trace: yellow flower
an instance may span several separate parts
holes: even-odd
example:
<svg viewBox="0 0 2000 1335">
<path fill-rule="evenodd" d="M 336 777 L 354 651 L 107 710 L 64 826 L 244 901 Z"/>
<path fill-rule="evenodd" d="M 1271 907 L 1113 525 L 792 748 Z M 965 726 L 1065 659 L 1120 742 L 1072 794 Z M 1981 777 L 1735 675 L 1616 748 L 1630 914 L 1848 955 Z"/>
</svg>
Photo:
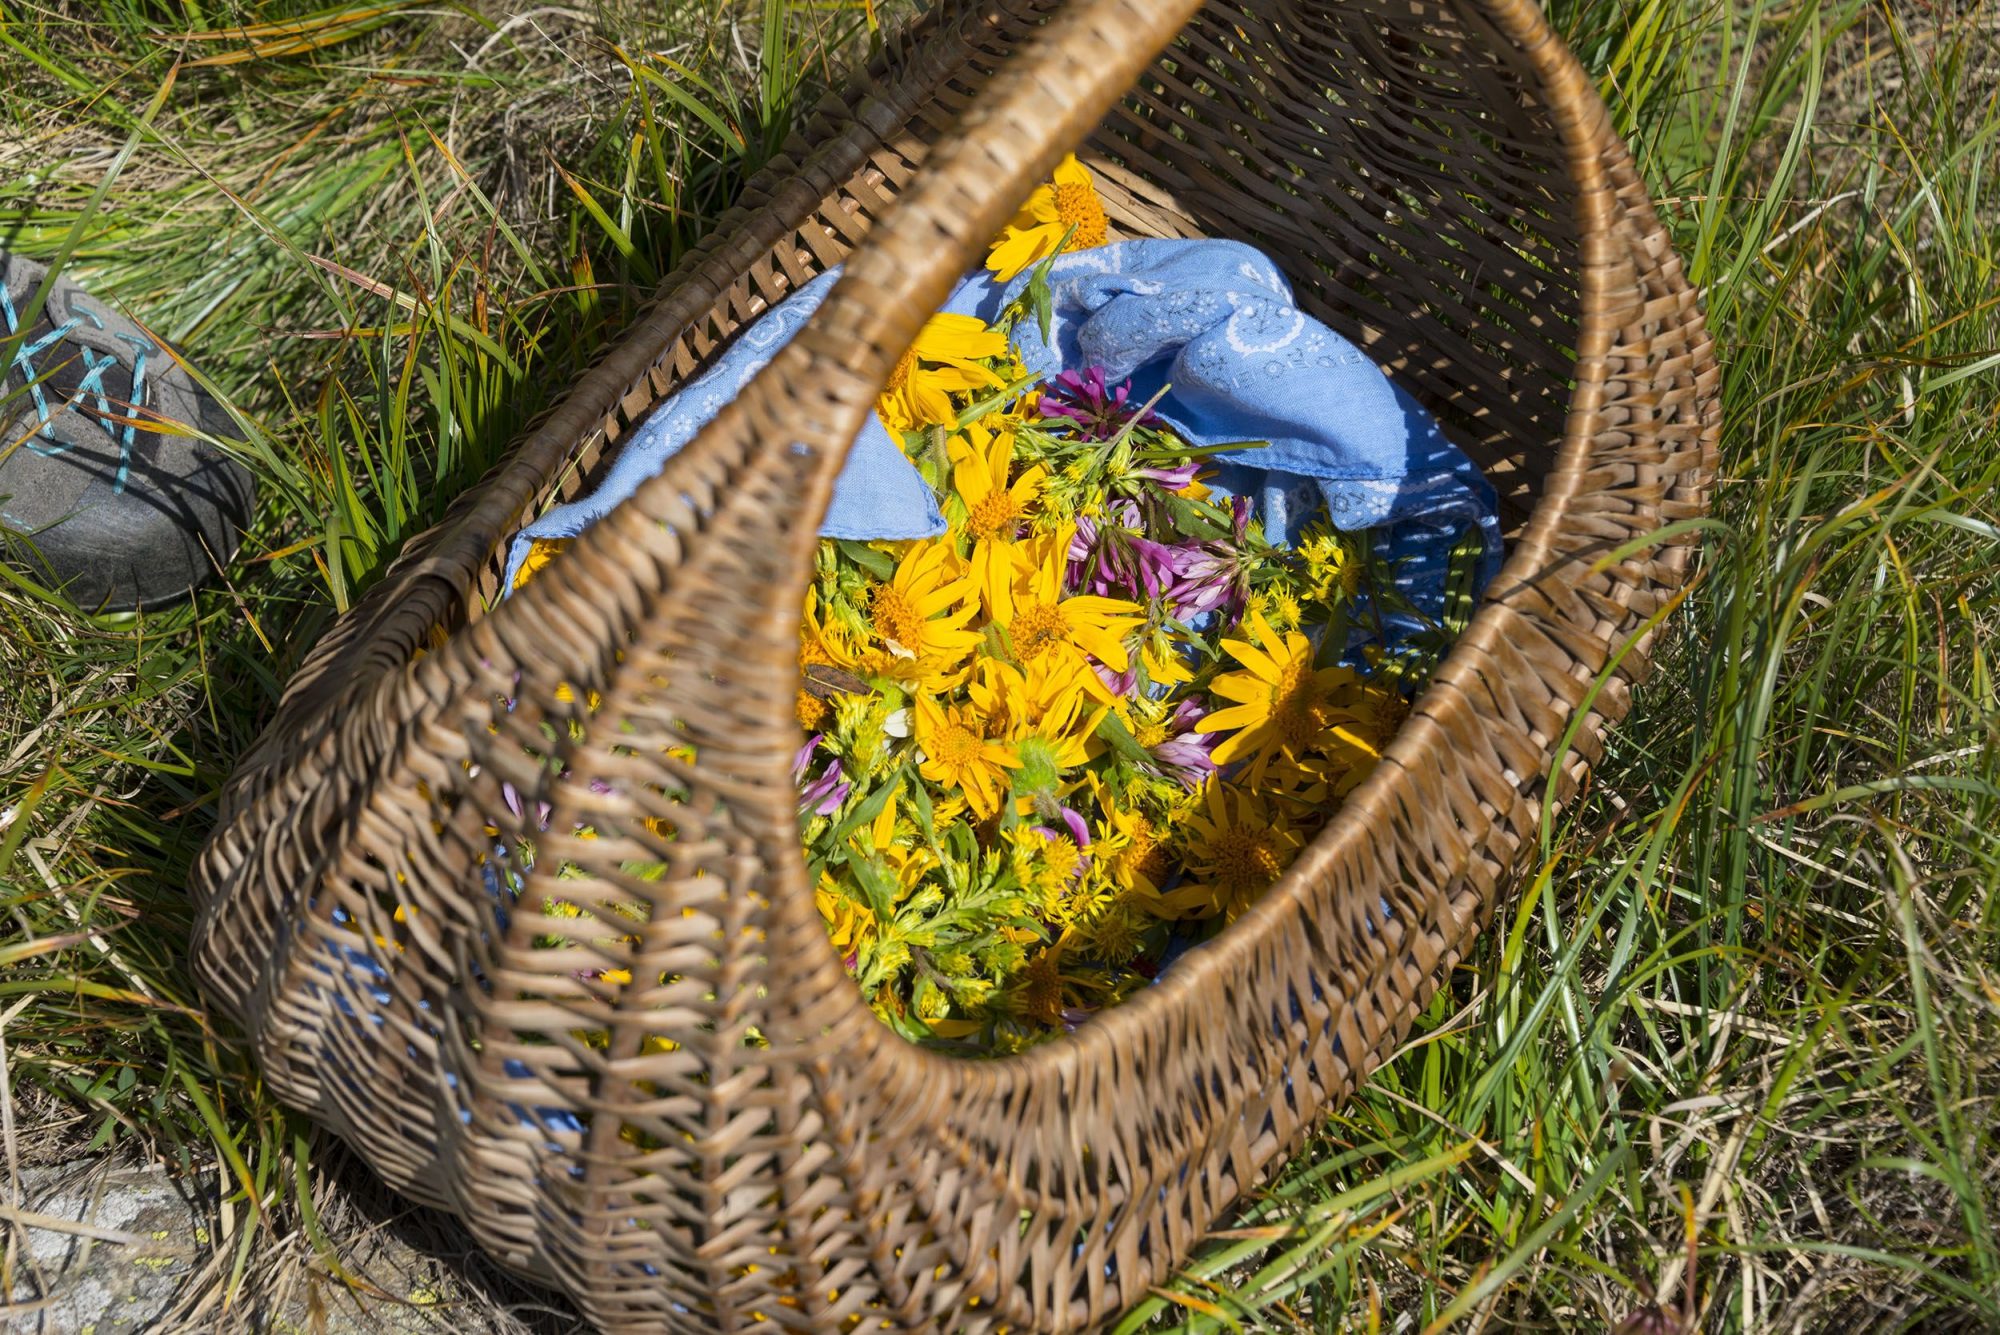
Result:
<svg viewBox="0 0 2000 1335">
<path fill-rule="evenodd" d="M 990 658 L 980 658 L 967 688 L 968 697 L 986 720 L 989 730 L 1014 742 L 1037 736 L 1050 744 L 1062 764 L 1080 764 L 1085 759 L 1083 748 L 1103 717 L 1104 707 L 1092 708 L 1092 700 L 1080 676 L 1066 670 L 1048 654 L 1022 668 Z"/>
<path fill-rule="evenodd" d="M 1041 916 L 1062 923 L 1067 922 L 1074 909 L 1067 901 L 1085 866 L 1085 855 L 1070 834 L 1047 834 L 1041 827 L 1022 825 L 1006 832 L 1013 870 L 1023 889 L 1031 898 Z"/>
<path fill-rule="evenodd" d="M 1210 686 L 1213 694 L 1236 704 L 1209 714 L 1196 725 L 1200 733 L 1233 732 L 1213 750 L 1212 760 L 1222 766 L 1248 755 L 1252 758 L 1251 779 L 1259 782 L 1271 762 L 1281 755 L 1294 760 L 1329 741 L 1360 740 L 1339 725 L 1356 720 L 1356 713 L 1336 701 L 1337 693 L 1356 684 L 1356 673 L 1343 667 L 1314 669 L 1312 643 L 1301 633 L 1280 634 L 1259 614 L 1251 611 L 1243 620 L 1255 642 L 1227 638 L 1222 645 L 1245 670 L 1218 675 Z"/>
<path fill-rule="evenodd" d="M 1038 499 L 1047 474 L 1040 464 L 1025 469 L 1010 483 L 1015 443 L 1012 429 L 991 430 L 982 422 L 970 424 L 962 435 L 953 437 L 949 445 L 954 489 L 967 510 L 962 530 L 971 537 L 970 576 L 990 615 L 1003 602 L 1023 563 L 1017 539 L 1030 506 Z"/>
<path fill-rule="evenodd" d="M 949 396 L 982 388 L 997 388 L 1005 382 L 980 362 L 1007 354 L 1007 336 L 969 315 L 939 313 L 930 319 L 898 361 L 878 401 L 877 412 L 886 427 L 896 435 L 925 425 L 955 425 L 958 411 Z"/>
<path fill-rule="evenodd" d="M 1017 768 L 1020 763 L 1010 746 L 987 738 L 983 721 L 973 709 L 960 705 L 942 706 L 933 695 L 925 694 L 915 699 L 914 737 L 925 758 L 920 768 L 921 775 L 949 789 L 962 790 L 974 814 L 982 820 L 995 813 L 1008 786 L 1005 770 Z"/>
<path fill-rule="evenodd" d="M 1040 952 L 1024 966 L 1016 976 L 1009 1001 L 1011 1010 L 1021 1018 L 1052 1027 L 1062 1023 L 1064 1004 L 1064 980 L 1060 967 L 1062 946 L 1059 942 Z"/>
<path fill-rule="evenodd" d="M 890 581 L 873 586 L 868 609 L 869 629 L 887 650 L 866 664 L 871 672 L 920 683 L 928 690 L 947 691 L 982 635 L 965 627 L 977 610 L 972 586 L 947 541 L 929 540 L 911 543 Z"/>
<path fill-rule="evenodd" d="M 1371 774 L 1409 712 L 1409 702 L 1395 690 L 1356 676 L 1336 697 L 1337 706 L 1352 721 L 1351 725 L 1330 729 L 1319 745 L 1334 773 L 1330 780 L 1330 790 L 1343 797 Z"/>
<path fill-rule="evenodd" d="M 816 590 L 808 589 L 802 624 L 798 660 L 802 672 L 816 665 L 852 670 L 856 664 L 856 655 L 839 623 L 821 621 Z M 816 731 L 831 711 L 829 701 L 801 687 L 797 693 L 795 712 L 800 726 L 808 732 Z"/>
<path fill-rule="evenodd" d="M 1054 169 L 1053 180 L 1032 192 L 992 246 L 985 266 L 1004 283 L 1037 264 L 1057 249 L 1068 233 L 1072 251 L 1104 245 L 1108 237 L 1108 220 L 1090 175 L 1070 154 Z"/>
<path fill-rule="evenodd" d="M 1352 597 L 1358 589 L 1362 571 L 1361 563 L 1350 554 L 1346 543 L 1330 528 L 1315 524 L 1305 530 L 1297 549 L 1306 566 L 1306 576 L 1310 595 L 1320 602 L 1334 602 L 1337 595 L 1343 598 Z"/>
<path fill-rule="evenodd" d="M 901 905 L 932 870 L 940 864 L 937 855 L 905 826 L 902 838 L 898 836 L 898 816 L 897 793 L 893 791 L 868 829 L 868 843 L 896 878 L 897 888 L 893 903 Z M 861 843 L 857 836 L 852 842 Z"/>
<path fill-rule="evenodd" d="M 547 539 L 537 538 L 532 540 L 529 551 L 515 576 L 512 588 L 518 589 L 524 586 L 540 571 L 571 545 L 571 539 Z"/>
<path fill-rule="evenodd" d="M 1206 792 L 1206 809 L 1187 816 L 1186 868 L 1193 883 L 1163 896 L 1163 906 L 1170 915 L 1203 918 L 1223 914 L 1228 921 L 1240 916 L 1289 866 L 1304 841 L 1281 809 L 1271 807 L 1250 793 L 1213 781 Z"/>
<path fill-rule="evenodd" d="M 1006 606 L 993 609 L 995 620 L 1003 621 L 1015 656 L 1025 665 L 1033 665 L 1046 654 L 1051 666 L 1103 703 L 1110 704 L 1115 697 L 1089 665 L 1093 658 L 1115 672 L 1125 672 L 1130 660 L 1123 638 L 1144 620 L 1143 610 L 1134 602 L 1091 595 L 1063 596 L 1063 588 L 1073 525 L 1066 525 L 1025 545 L 1026 569 L 1006 596 Z"/>
<path fill-rule="evenodd" d="M 1153 897 L 1171 870 L 1170 854 L 1161 832 L 1147 815 L 1135 809 L 1122 809 L 1111 805 L 1108 795 L 1099 790 L 1099 803 L 1105 817 L 1093 849 L 1099 863 L 1122 896 Z"/>
<path fill-rule="evenodd" d="M 1087 920 L 1079 923 L 1076 931 L 1089 955 L 1112 965 L 1127 965 L 1144 945 L 1144 936 L 1155 916 L 1131 896 L 1121 893 L 1098 907 Z"/>
<path fill-rule="evenodd" d="M 843 954 L 856 954 L 872 942 L 876 934 L 876 921 L 871 910 L 848 895 L 834 879 L 830 872 L 823 871 L 814 892 L 815 904 L 827 925 L 830 942 Z"/>
</svg>

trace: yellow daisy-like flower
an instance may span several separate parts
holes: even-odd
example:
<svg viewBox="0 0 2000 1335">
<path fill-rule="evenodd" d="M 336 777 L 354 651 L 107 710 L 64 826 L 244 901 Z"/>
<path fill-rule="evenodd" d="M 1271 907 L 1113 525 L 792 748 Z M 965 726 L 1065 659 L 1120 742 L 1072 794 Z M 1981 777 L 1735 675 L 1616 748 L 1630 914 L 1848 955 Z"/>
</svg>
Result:
<svg viewBox="0 0 2000 1335">
<path fill-rule="evenodd" d="M 1301 633 L 1279 634 L 1260 613 L 1250 612 L 1244 619 L 1252 640 L 1226 639 L 1222 645 L 1245 670 L 1217 675 L 1211 686 L 1212 693 L 1235 704 L 1209 714 L 1196 725 L 1200 733 L 1232 732 L 1211 754 L 1218 766 L 1249 756 L 1252 760 L 1251 779 L 1259 782 L 1270 763 L 1281 755 L 1294 760 L 1332 741 L 1360 741 L 1341 724 L 1355 722 L 1357 715 L 1337 698 L 1356 683 L 1356 673 L 1344 667 L 1314 669 L 1312 643 Z"/>
<path fill-rule="evenodd" d="M 1170 850 L 1163 838 L 1163 834 L 1144 812 L 1105 806 L 1106 821 L 1094 849 L 1109 878 L 1123 895 L 1149 899 L 1157 895 L 1159 887 L 1172 870 Z"/>
<path fill-rule="evenodd" d="M 1040 496 L 1048 471 L 1038 463 L 1027 468 L 1010 482 L 1016 438 L 1012 429 L 992 430 L 984 422 L 973 423 L 949 442 L 953 488 L 967 510 L 963 530 L 973 541 L 969 561 L 970 576 L 990 615 L 1001 604 L 1023 565 L 1018 539 L 1030 508 Z"/>
<path fill-rule="evenodd" d="M 997 812 L 1009 784 L 1005 771 L 1020 767 L 1011 745 L 991 740 L 985 733 L 984 721 L 974 709 L 960 705 L 942 706 L 933 695 L 919 695 L 914 706 L 914 738 L 924 757 L 919 773 L 948 789 L 961 790 L 975 816 L 983 820 Z"/>
<path fill-rule="evenodd" d="M 1063 589 L 1073 524 L 1023 544 L 1027 561 L 1025 571 L 1006 594 L 1004 606 L 993 609 L 994 620 L 1004 622 L 1015 657 L 1030 667 L 1045 655 L 1051 656 L 1051 665 L 1102 703 L 1111 704 L 1115 697 L 1090 666 L 1091 658 L 1115 672 L 1124 672 L 1130 663 L 1124 637 L 1144 621 L 1143 609 L 1135 602 L 1092 595 L 1064 596 Z"/>
<path fill-rule="evenodd" d="M 572 539 L 547 539 L 537 538 L 532 540 L 529 550 L 514 578 L 512 587 L 517 590 L 525 586 L 531 579 L 571 545 Z"/>
<path fill-rule="evenodd" d="M 858 659 L 842 628 L 836 623 L 821 621 L 817 593 L 809 588 L 802 623 L 798 661 L 802 672 L 814 666 L 825 666 L 852 671 Z M 795 712 L 800 726 L 808 732 L 816 731 L 826 720 L 831 711 L 829 701 L 802 687 L 797 693 Z"/>
<path fill-rule="evenodd" d="M 1046 948 L 1029 961 L 1015 977 L 1008 999 L 1010 1010 L 1020 1018 L 1051 1027 L 1061 1024 L 1063 1019 L 1065 979 L 1061 971 L 1061 943 Z"/>
<path fill-rule="evenodd" d="M 930 319 L 898 361 L 878 401 L 877 411 L 886 428 L 897 434 L 927 425 L 955 425 L 958 413 L 950 395 L 985 388 L 997 388 L 1005 382 L 981 362 L 1007 354 L 1008 337 L 972 316 L 941 312 Z"/>
<path fill-rule="evenodd" d="M 1106 707 L 1096 706 L 1080 676 L 1046 655 L 1023 668 L 989 658 L 980 659 L 967 686 L 968 697 L 987 721 L 990 731 L 1016 742 L 1035 736 L 1049 743 L 1062 765 L 1081 764 L 1085 758 L 1084 748 L 1102 718 Z"/>
<path fill-rule="evenodd" d="M 1281 808 L 1269 805 L 1256 796 L 1216 781 L 1207 787 L 1205 808 L 1186 817 L 1186 868 L 1193 882 L 1162 897 L 1163 907 L 1174 916 L 1205 918 L 1220 914 L 1233 922 L 1288 868 L 1304 842 Z"/>
<path fill-rule="evenodd" d="M 1337 695 L 1338 706 L 1352 721 L 1349 725 L 1329 730 L 1320 747 L 1329 764 L 1339 771 L 1329 786 L 1335 795 L 1344 796 L 1370 775 L 1409 713 L 1409 703 L 1399 692 L 1358 676 Z"/>
<path fill-rule="evenodd" d="M 947 541 L 926 540 L 911 543 L 889 582 L 876 584 L 869 597 L 868 628 L 885 650 L 865 663 L 870 672 L 920 684 L 929 691 L 945 691 L 955 685 L 967 658 L 983 636 L 965 627 L 978 610 L 973 588 Z"/>
<path fill-rule="evenodd" d="M 1079 250 L 1104 245 L 1108 237 L 1108 220 L 1090 174 L 1072 155 L 1067 155 L 1054 170 L 1052 182 L 1036 187 L 991 247 L 986 266 L 1003 283 L 1037 264 L 1056 250 L 1069 233 L 1071 250 Z"/>
<path fill-rule="evenodd" d="M 815 904 L 827 925 L 831 943 L 844 954 L 856 954 L 872 942 L 876 935 L 876 923 L 873 912 L 843 891 L 830 872 L 823 871 L 814 892 Z"/>
</svg>

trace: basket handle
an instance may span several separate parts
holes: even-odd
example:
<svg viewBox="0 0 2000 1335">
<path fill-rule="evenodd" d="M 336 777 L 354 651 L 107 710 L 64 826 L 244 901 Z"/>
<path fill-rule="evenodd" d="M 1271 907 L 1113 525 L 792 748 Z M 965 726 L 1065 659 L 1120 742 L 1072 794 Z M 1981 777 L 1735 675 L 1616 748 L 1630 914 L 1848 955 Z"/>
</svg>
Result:
<svg viewBox="0 0 2000 1335">
<path fill-rule="evenodd" d="M 1102 118 L 1201 7 L 1201 0 L 1065 0 L 1029 45 L 1009 56 L 980 98 L 934 148 L 910 184 L 847 262 L 843 275 L 812 320 L 736 401 L 770 449 L 804 447 L 817 460 L 793 521 L 816 534 L 849 447 L 899 358 L 962 275 L 983 260 L 985 248 L 1025 197 Z M 1079 60 L 1077 51 L 1102 54 Z"/>
</svg>

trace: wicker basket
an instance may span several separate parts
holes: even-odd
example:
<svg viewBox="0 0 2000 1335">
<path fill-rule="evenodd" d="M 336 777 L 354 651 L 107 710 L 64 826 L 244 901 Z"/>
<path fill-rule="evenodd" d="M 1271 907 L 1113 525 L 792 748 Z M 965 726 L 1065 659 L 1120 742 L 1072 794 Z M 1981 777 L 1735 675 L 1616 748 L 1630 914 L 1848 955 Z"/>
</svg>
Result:
<svg viewBox="0 0 2000 1335">
<path fill-rule="evenodd" d="M 1528 0 L 1006 0 L 934 11 L 815 119 L 623 339 L 315 650 L 230 786 L 198 872 L 197 972 L 216 1010 L 243 1027 L 275 1090 L 346 1138 L 397 1189 L 457 1213 L 495 1257 L 560 1285 L 606 1330 L 657 1331 L 749 1325 L 1072 1328 L 1107 1317 L 1157 1283 L 1243 1192 L 1391 1050 L 1490 914 L 1546 804 L 1572 790 L 1644 665 L 1647 632 L 1684 576 L 1688 547 L 1646 535 L 1702 511 L 1715 443 L 1714 365 L 1695 299 L 1589 82 Z M 1235 236 L 1277 258 L 1305 307 L 1395 369 L 1499 487 L 1511 543 L 1505 570 L 1374 773 L 1257 907 L 1143 993 L 1060 1040 L 1005 1060 L 959 1061 L 907 1046 L 871 1015 L 832 949 L 805 880 L 791 781 L 798 608 L 841 454 L 902 350 L 1019 199 L 1072 147 L 1098 177 L 1116 235 Z M 842 259 L 847 273 L 810 326 L 698 440 L 522 593 L 495 607 L 501 546 L 537 506 L 576 494 L 629 426 L 771 302 Z M 496 889 L 521 836 L 540 845 L 519 900 Z M 579 919 L 542 916 L 550 893 L 584 909 Z"/>
</svg>

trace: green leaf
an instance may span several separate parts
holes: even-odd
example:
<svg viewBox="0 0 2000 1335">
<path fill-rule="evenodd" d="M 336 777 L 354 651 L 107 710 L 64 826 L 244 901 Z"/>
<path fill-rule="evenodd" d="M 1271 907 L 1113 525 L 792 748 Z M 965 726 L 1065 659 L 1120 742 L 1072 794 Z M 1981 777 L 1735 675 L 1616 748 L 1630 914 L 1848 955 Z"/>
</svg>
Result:
<svg viewBox="0 0 2000 1335">
<path fill-rule="evenodd" d="M 844 557 L 880 581 L 887 582 L 893 579 L 897 563 L 892 556 L 862 542 L 846 539 L 836 539 L 837 546 Z"/>
</svg>

